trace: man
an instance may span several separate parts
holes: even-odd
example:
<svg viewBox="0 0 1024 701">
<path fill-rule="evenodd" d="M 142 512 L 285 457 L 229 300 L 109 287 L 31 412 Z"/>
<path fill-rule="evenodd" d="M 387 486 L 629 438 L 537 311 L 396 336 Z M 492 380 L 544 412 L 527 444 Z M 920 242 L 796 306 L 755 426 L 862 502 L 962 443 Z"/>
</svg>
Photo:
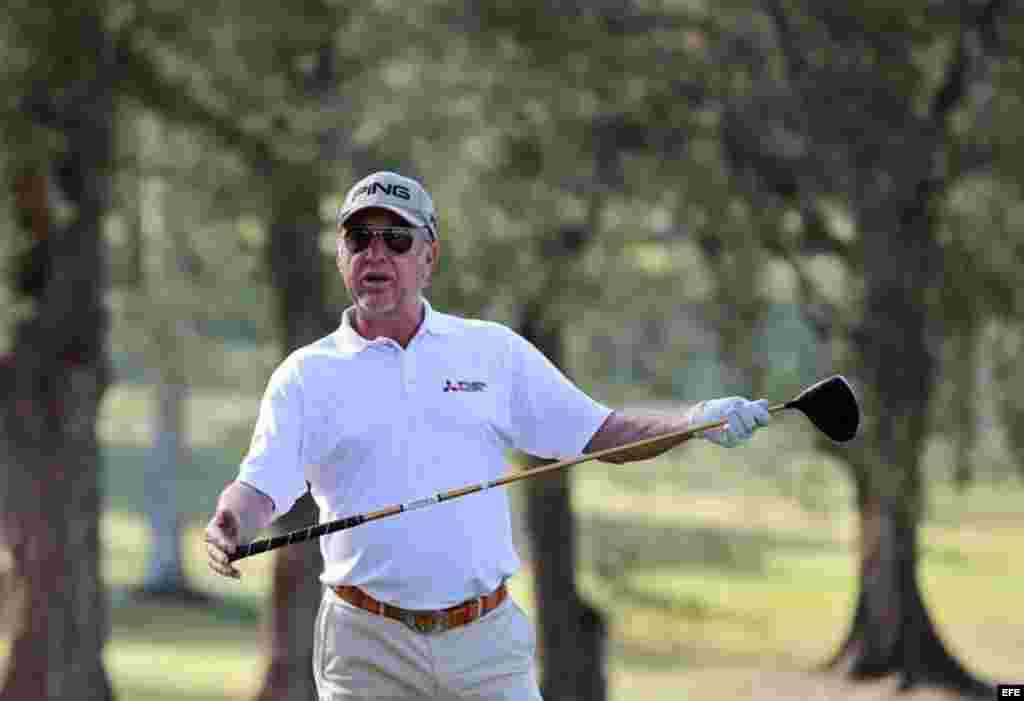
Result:
<svg viewBox="0 0 1024 701">
<path fill-rule="evenodd" d="M 348 193 L 338 215 L 337 266 L 352 301 L 336 332 L 291 354 L 272 374 L 262 402 L 251 446 L 236 480 L 226 487 L 206 531 L 210 568 L 226 577 L 241 577 L 227 555 L 284 512 L 309 488 L 324 521 L 402 503 L 458 486 L 500 477 L 507 448 L 514 448 L 545 458 L 566 458 L 728 417 L 728 426 L 704 436 L 724 446 L 738 445 L 769 420 L 766 402 L 733 397 L 705 402 L 678 417 L 655 418 L 607 409 L 574 386 L 532 345 L 503 325 L 440 314 L 422 297 L 440 258 L 438 226 L 431 198 L 418 182 L 391 172 L 377 172 L 358 182 Z M 508 597 L 505 582 L 520 566 L 513 542 L 505 490 L 493 490 L 322 537 L 324 591 L 316 626 L 313 670 L 321 701 L 356 698 L 522 700 L 540 699 L 533 666 L 534 632 L 522 610 Z M 616 458 L 617 463 L 646 458 L 669 449 L 663 444 Z"/>
</svg>

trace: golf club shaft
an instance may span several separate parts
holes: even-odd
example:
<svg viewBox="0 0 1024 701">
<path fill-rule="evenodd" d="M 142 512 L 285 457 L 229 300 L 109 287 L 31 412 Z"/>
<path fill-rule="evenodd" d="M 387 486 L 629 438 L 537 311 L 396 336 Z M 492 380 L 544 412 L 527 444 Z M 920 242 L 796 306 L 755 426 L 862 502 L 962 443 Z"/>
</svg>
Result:
<svg viewBox="0 0 1024 701">
<path fill-rule="evenodd" d="M 534 468 L 511 473 L 494 480 L 437 493 L 431 496 L 402 504 L 396 504 L 379 510 L 327 522 L 273 537 L 257 540 L 245 545 L 240 545 L 229 558 L 233 561 L 281 547 L 298 543 L 357 526 L 372 521 L 490 489 L 594 460 L 611 457 L 633 450 L 662 442 L 680 443 L 701 432 L 723 427 L 728 423 L 728 418 L 702 424 L 617 446 L 583 454 L 579 456 Z M 789 408 L 789 403 L 770 406 L 768 411 L 773 413 Z"/>
</svg>

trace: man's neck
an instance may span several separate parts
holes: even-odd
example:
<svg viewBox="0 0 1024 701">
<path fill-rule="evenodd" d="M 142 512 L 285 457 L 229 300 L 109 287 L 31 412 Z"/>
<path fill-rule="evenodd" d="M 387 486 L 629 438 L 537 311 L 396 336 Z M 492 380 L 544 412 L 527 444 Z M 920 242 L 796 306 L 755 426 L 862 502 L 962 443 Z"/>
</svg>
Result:
<svg viewBox="0 0 1024 701">
<path fill-rule="evenodd" d="M 366 319 L 361 316 L 358 306 L 353 309 L 353 327 L 359 335 L 368 340 L 372 340 L 379 337 L 389 338 L 398 343 L 402 348 L 406 348 L 424 320 L 426 309 L 422 301 L 418 301 L 415 312 L 399 313 L 392 317 Z"/>
</svg>

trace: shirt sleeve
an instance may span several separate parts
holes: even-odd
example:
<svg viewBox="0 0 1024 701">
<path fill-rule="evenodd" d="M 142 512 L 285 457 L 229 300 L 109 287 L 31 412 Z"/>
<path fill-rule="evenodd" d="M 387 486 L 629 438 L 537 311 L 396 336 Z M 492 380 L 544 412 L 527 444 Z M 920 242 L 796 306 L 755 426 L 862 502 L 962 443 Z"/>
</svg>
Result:
<svg viewBox="0 0 1024 701">
<path fill-rule="evenodd" d="M 302 440 L 303 410 L 302 386 L 297 364 L 290 359 L 282 363 L 272 375 L 263 396 L 249 449 L 240 466 L 238 480 L 246 483 L 266 494 L 274 501 L 274 519 L 288 512 L 307 489 L 302 458 Z"/>
<path fill-rule="evenodd" d="M 507 364 L 513 375 L 511 392 L 510 423 L 510 437 L 512 445 L 518 449 L 541 458 L 562 459 L 580 455 L 592 437 L 611 413 L 611 409 L 594 400 L 575 385 L 531 343 L 520 335 L 510 331 Z"/>
</svg>

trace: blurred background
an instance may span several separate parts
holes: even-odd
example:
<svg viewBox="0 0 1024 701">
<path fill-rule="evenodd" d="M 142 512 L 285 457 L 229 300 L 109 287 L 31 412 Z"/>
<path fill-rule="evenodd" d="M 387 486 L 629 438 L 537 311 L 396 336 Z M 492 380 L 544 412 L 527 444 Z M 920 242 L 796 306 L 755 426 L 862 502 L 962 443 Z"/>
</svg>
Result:
<svg viewBox="0 0 1024 701">
<path fill-rule="evenodd" d="M 597 462 L 510 488 L 525 566 L 512 588 L 537 625 L 539 662 L 547 700 L 775 698 L 990 698 L 995 682 L 1024 682 L 1023 561 L 1024 375 L 1017 362 L 1023 343 L 1024 12 L 1021 0 L 923 0 L 822 3 L 811 0 L 375 1 L 262 3 L 149 0 L 11 0 L 0 27 L 2 303 L 0 307 L 0 701 L 313 699 L 309 660 L 320 553 L 309 544 L 246 560 L 241 582 L 218 579 L 206 569 L 200 532 L 246 450 L 264 383 L 287 352 L 334 330 L 347 300 L 333 263 L 333 217 L 346 187 L 367 172 L 390 168 L 422 179 L 439 207 L 442 257 L 429 297 L 443 311 L 504 322 L 528 337 L 591 395 L 613 406 L 677 412 L 693 401 L 733 393 L 785 401 L 820 377 L 842 372 L 854 386 L 865 414 L 860 436 L 848 445 L 828 445 L 799 414 L 781 415 L 743 449 L 688 444 L 656 460 L 616 467 Z M 296 528 L 317 518 L 304 499 L 279 528 Z M 510 455 L 513 470 L 533 461 Z"/>
</svg>

